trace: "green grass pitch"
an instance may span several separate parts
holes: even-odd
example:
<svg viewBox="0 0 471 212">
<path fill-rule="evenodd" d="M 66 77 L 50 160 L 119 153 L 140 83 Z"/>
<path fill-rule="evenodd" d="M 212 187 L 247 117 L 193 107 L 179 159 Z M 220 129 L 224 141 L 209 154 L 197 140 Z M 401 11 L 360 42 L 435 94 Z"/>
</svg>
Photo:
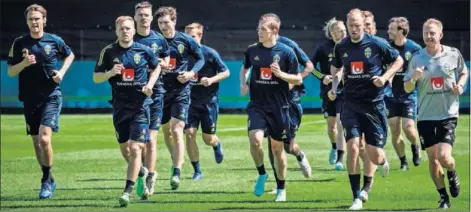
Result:
<svg viewBox="0 0 471 212">
<path fill-rule="evenodd" d="M 24 117 L 20 115 L 1 115 L 1 210 L 24 211 L 105 211 L 218 210 L 337 210 L 344 211 L 352 204 L 352 198 L 347 173 L 335 171 L 328 163 L 328 154 L 330 146 L 326 132 L 326 124 L 321 115 L 305 115 L 298 135 L 297 141 L 307 155 L 313 169 L 312 179 L 304 179 L 294 156 L 288 156 L 287 202 L 274 203 L 275 196 L 267 193 L 260 197 L 255 197 L 252 192 L 257 173 L 250 155 L 246 127 L 246 115 L 221 115 L 218 124 L 218 135 L 224 146 L 225 158 L 222 164 L 215 164 L 212 148 L 205 146 L 199 135 L 200 163 L 205 178 L 201 181 L 193 182 L 191 178 L 193 171 L 187 155 L 182 171 L 182 179 L 179 191 L 172 191 L 169 186 L 170 158 L 160 134 L 158 140 L 158 154 L 157 169 L 159 176 L 156 185 L 156 193 L 147 201 L 138 200 L 134 189 L 130 206 L 124 209 L 118 207 L 118 199 L 125 185 L 126 171 L 127 165 L 120 154 L 113 127 L 111 115 L 62 115 L 60 121 L 60 133 L 53 135 L 54 160 L 53 171 L 57 184 L 55 196 L 48 200 L 38 200 L 41 172 L 35 158 L 31 138 L 25 135 Z M 389 140 L 385 148 L 392 168 L 389 177 L 383 178 L 377 172 L 368 203 L 364 204 L 364 210 L 433 210 L 438 206 L 437 202 L 439 197 L 428 174 L 428 162 L 423 151 L 424 160 L 419 167 L 413 167 L 409 143 L 406 143 L 410 170 L 405 172 L 399 170 L 399 161 Z M 469 156 L 469 115 L 462 115 L 459 120 L 455 145 L 453 154 L 457 163 L 457 169 L 461 182 L 461 192 L 459 198 L 451 198 L 452 210 L 463 211 L 470 211 Z M 272 170 L 268 169 L 270 176 L 265 190 L 271 190 L 275 185 Z M 270 168 L 267 153 L 265 150 L 265 166 Z M 267 151 L 267 141 L 263 148 Z"/>
</svg>

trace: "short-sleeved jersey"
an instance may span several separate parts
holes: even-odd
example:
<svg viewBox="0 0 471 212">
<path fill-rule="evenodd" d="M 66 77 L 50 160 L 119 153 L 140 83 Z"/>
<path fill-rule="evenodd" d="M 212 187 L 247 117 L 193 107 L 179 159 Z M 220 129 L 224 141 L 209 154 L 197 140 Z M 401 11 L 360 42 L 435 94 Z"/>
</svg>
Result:
<svg viewBox="0 0 471 212">
<path fill-rule="evenodd" d="M 201 45 L 201 49 L 204 57 L 205 62 L 203 67 L 201 69 L 190 81 L 192 87 L 191 92 L 191 101 L 205 104 L 213 103 L 217 101 L 217 97 L 219 89 L 219 83 L 212 83 L 209 87 L 205 87 L 201 82 L 201 78 L 205 77 L 210 78 L 216 76 L 219 72 L 230 71 L 226 65 L 217 51 L 205 45 Z M 192 66 L 195 60 L 191 59 Z"/>
<path fill-rule="evenodd" d="M 149 77 L 148 72 L 154 70 L 158 65 L 158 60 L 151 48 L 135 42 L 128 48 L 121 47 L 118 42 L 116 42 L 105 47 L 101 52 L 95 68 L 95 73 L 103 73 L 112 69 L 115 64 L 123 64 L 124 68 L 121 73 L 112 77 L 108 81 L 111 86 L 112 90 L 113 108 L 139 108 L 150 99 L 142 92 L 142 88 L 148 83 Z"/>
<path fill-rule="evenodd" d="M 328 99 L 327 92 L 332 88 L 332 83 L 325 85 L 323 83 L 324 76 L 331 75 L 330 68 L 331 70 L 331 62 L 334 56 L 334 52 L 333 51 L 336 44 L 333 40 L 329 39 L 320 44 L 316 49 L 312 58 L 312 61 L 314 65 L 315 69 L 312 73 L 314 76 L 320 80 L 320 97 L 324 99 Z M 343 88 L 343 83 L 339 83 L 337 89 L 337 93 L 340 94 Z"/>
<path fill-rule="evenodd" d="M 457 77 L 460 73 L 469 71 L 460 52 L 456 49 L 448 46 L 442 45 L 443 51 L 434 57 L 428 55 L 425 48 L 420 50 L 415 54 L 412 57 L 409 63 L 409 68 L 404 78 L 404 82 L 410 80 L 416 68 L 421 67 L 425 68 L 424 72 L 421 78 L 419 78 L 416 85 L 418 90 L 418 121 L 429 120 L 442 120 L 444 119 L 458 117 L 459 113 L 459 97 L 453 93 L 452 86 L 453 82 L 456 82 Z"/>
<path fill-rule="evenodd" d="M 162 58 L 168 57 L 170 54 L 167 42 L 163 36 L 159 33 L 154 31 L 155 30 L 150 30 L 150 31 L 149 35 L 145 36 L 140 35 L 137 33 L 135 34 L 134 39 L 135 42 L 142 44 L 152 49 L 152 51 L 157 57 Z M 158 80 L 155 84 L 153 91 L 153 92 L 157 94 L 161 94 L 165 92 L 163 88 L 163 82 L 162 75 L 160 75 Z"/>
<path fill-rule="evenodd" d="M 264 47 L 260 42 L 252 45 L 245 51 L 243 64 L 245 69 L 252 68 L 250 75 L 249 90 L 250 88 L 250 101 L 251 103 L 260 107 L 267 107 L 269 108 L 287 106 L 290 99 L 289 88 L 289 83 L 275 76 L 272 72 L 270 66 L 273 62 L 277 62 L 279 64 L 281 71 L 290 74 L 298 74 L 298 64 L 296 56 L 293 49 L 278 41 L 273 47 L 269 48 Z"/>
<path fill-rule="evenodd" d="M 288 46 L 293 49 L 298 60 L 298 64 L 303 66 L 306 67 L 306 63 L 310 61 L 308 56 L 307 55 L 300 47 L 296 42 L 288 38 L 283 36 L 279 36 L 277 41 L 282 43 Z M 300 84 L 302 85 L 294 85 L 290 92 L 293 100 L 299 101 L 300 96 L 304 95 L 305 93 L 305 88 L 304 84 Z"/>
<path fill-rule="evenodd" d="M 416 101 L 417 97 L 417 89 L 415 89 L 410 93 L 405 92 L 404 87 L 404 77 L 407 71 L 409 62 L 413 54 L 414 54 L 421 49 L 421 46 L 415 42 L 409 39 L 407 39 L 406 43 L 402 46 L 398 46 L 392 41 L 389 43 L 392 47 L 398 50 L 400 55 L 403 59 L 404 63 L 403 68 L 394 75 L 392 85 L 386 88 L 386 94 L 388 97 L 392 97 L 398 102 Z"/>
<path fill-rule="evenodd" d="M 70 47 L 58 36 L 50 33 L 44 33 L 44 36 L 38 39 L 32 38 L 29 33 L 15 39 L 8 54 L 8 65 L 15 65 L 21 62 L 25 56 L 26 51 L 27 49 L 30 55 L 35 55 L 36 63 L 25 68 L 19 75 L 19 101 L 32 100 L 40 100 L 55 95 L 61 95 L 60 85 L 53 81 L 53 70 L 59 71 L 59 62 L 60 60 L 72 54 Z"/>
<path fill-rule="evenodd" d="M 183 87 L 189 86 L 189 82 L 182 84 L 177 79 L 180 73 L 191 71 L 189 68 L 189 58 L 194 57 L 195 63 L 192 70 L 196 73 L 201 69 L 204 64 L 204 58 L 202 53 L 201 48 L 191 37 L 186 34 L 176 31 L 174 38 L 165 38 L 169 46 L 170 54 L 170 64 L 176 68 L 170 73 L 166 73 L 162 72 L 164 86 L 163 86 L 166 91 L 185 88 Z"/>
<path fill-rule="evenodd" d="M 345 38 L 334 47 L 334 57 L 332 60 L 332 65 L 337 68 L 344 67 L 344 88 L 343 92 L 346 101 L 358 103 L 373 103 L 382 102 L 384 98 L 384 90 L 386 86 L 389 86 L 388 81 L 384 87 L 376 87 L 373 82 L 372 77 L 375 76 L 382 76 L 385 72 L 385 65 L 392 63 L 399 57 L 399 52 L 391 47 L 390 45 L 383 40 L 375 36 L 371 35 L 365 33 L 361 41 L 356 43 L 352 42 L 350 37 Z"/>
</svg>

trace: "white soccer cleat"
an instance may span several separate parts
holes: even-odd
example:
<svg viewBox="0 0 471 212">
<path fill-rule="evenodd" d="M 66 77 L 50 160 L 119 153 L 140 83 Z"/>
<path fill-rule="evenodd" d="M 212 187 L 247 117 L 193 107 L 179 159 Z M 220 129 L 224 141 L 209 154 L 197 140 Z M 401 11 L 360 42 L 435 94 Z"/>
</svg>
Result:
<svg viewBox="0 0 471 212">
<path fill-rule="evenodd" d="M 305 155 L 301 161 L 298 161 L 298 163 L 303 174 L 305 178 L 310 178 L 312 173 L 312 170 L 308 160 L 306 157 Z"/>
<path fill-rule="evenodd" d="M 359 198 L 363 201 L 361 202 L 366 203 L 368 200 L 368 192 L 367 192 L 363 190 L 362 190 L 360 194 L 360 197 Z"/>
<path fill-rule="evenodd" d="M 351 210 L 361 210 L 363 205 L 362 200 L 361 200 L 358 198 L 356 198 L 353 202 L 352 206 L 348 209 Z"/>
<path fill-rule="evenodd" d="M 387 160 L 385 160 L 385 162 L 382 166 L 378 166 L 378 168 L 382 177 L 384 177 L 388 176 L 389 172 L 390 169 L 389 164 Z"/>
<path fill-rule="evenodd" d="M 275 202 L 285 202 L 286 200 L 286 190 L 284 189 L 277 189 L 276 194 L 276 198 Z"/>
</svg>

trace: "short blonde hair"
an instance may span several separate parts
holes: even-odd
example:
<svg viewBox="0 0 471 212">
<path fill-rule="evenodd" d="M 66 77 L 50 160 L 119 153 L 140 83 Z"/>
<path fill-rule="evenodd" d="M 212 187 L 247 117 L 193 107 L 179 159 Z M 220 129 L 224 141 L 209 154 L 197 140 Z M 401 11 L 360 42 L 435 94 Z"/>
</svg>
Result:
<svg viewBox="0 0 471 212">
<path fill-rule="evenodd" d="M 33 11 L 37 11 L 41 13 L 43 17 L 43 18 L 47 18 L 47 10 L 42 6 L 37 4 L 33 4 L 29 6 L 28 6 L 24 12 L 25 17 L 27 17 L 28 12 Z"/>
<path fill-rule="evenodd" d="M 358 14 L 364 19 L 365 19 L 365 15 L 362 10 L 361 10 L 357 8 L 353 8 L 355 9 L 351 9 L 347 15 L 347 19 L 352 16 Z"/>
<path fill-rule="evenodd" d="M 331 33 L 332 30 L 334 26 L 341 24 L 344 24 L 343 21 L 339 20 L 336 20 L 335 16 L 334 18 L 330 19 L 326 24 L 323 29 L 325 37 L 329 39 L 331 39 L 332 38 Z"/>
<path fill-rule="evenodd" d="M 197 22 L 193 23 L 192 23 L 186 26 L 185 27 L 185 32 L 188 33 L 192 30 L 194 29 L 198 30 L 197 33 L 198 36 L 202 37 L 203 35 L 203 25 L 199 23 L 195 23 Z"/>
<path fill-rule="evenodd" d="M 431 18 L 428 19 L 424 22 L 423 27 L 427 26 L 428 25 L 434 24 L 437 25 L 441 32 L 442 30 L 443 32 L 443 26 L 442 22 L 437 19 Z"/>
<path fill-rule="evenodd" d="M 115 24 L 116 29 L 117 27 L 117 26 L 125 21 L 129 21 L 128 20 L 133 22 L 134 24 L 134 19 L 132 17 L 128 16 L 120 16 L 116 19 Z"/>
<path fill-rule="evenodd" d="M 362 14 L 363 14 L 365 18 L 369 18 L 370 16 L 374 21 L 374 17 L 373 13 L 367 10 L 363 11 L 362 10 Z"/>
<path fill-rule="evenodd" d="M 276 32 L 279 32 L 281 23 L 279 16 L 273 13 L 269 13 L 262 15 L 259 20 L 259 23 L 264 22 L 268 22 L 268 26 L 270 30 L 276 30 Z"/>
</svg>

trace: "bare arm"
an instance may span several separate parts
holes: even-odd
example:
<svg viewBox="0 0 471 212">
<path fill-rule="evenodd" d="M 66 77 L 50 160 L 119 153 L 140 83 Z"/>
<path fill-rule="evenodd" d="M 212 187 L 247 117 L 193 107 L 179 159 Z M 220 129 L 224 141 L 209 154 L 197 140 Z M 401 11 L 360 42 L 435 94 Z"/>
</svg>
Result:
<svg viewBox="0 0 471 212">
<path fill-rule="evenodd" d="M 27 67 L 27 65 L 26 65 L 22 62 L 21 62 L 17 64 L 12 66 L 10 64 L 8 67 L 8 76 L 13 77 L 17 76 L 17 75 Z"/>
<path fill-rule="evenodd" d="M 310 75 L 314 69 L 313 63 L 310 61 L 308 61 L 305 66 L 302 72 L 301 73 L 303 79 Z"/>
<path fill-rule="evenodd" d="M 112 75 L 112 71 L 105 71 L 107 72 L 102 72 L 96 73 L 96 71 L 93 75 L 93 80 L 95 84 L 98 84 L 103 82 L 106 81 L 113 76 L 115 75 Z"/>
<path fill-rule="evenodd" d="M 223 71 L 212 77 L 213 83 L 217 83 L 229 77 L 230 76 L 230 72 L 227 70 L 225 71 Z"/>
<path fill-rule="evenodd" d="M 396 74 L 402 67 L 404 63 L 402 57 L 397 57 L 395 61 L 393 62 L 389 68 L 382 76 L 384 78 L 387 80 L 388 80 Z"/>
<path fill-rule="evenodd" d="M 155 69 L 151 72 L 149 80 L 147 84 L 148 87 L 153 88 L 161 72 L 161 68 L 159 64 L 156 69 Z"/>
<path fill-rule="evenodd" d="M 333 66 L 331 66 L 331 72 L 330 70 L 332 77 L 333 75 L 332 84 L 332 90 L 335 91 L 336 91 L 343 75 L 343 67 L 341 68 L 337 68 Z"/>
<path fill-rule="evenodd" d="M 64 61 L 62 68 L 58 71 L 63 75 L 65 75 L 75 58 L 75 56 L 72 52 L 71 54 L 67 56 L 64 60 Z"/>
</svg>

